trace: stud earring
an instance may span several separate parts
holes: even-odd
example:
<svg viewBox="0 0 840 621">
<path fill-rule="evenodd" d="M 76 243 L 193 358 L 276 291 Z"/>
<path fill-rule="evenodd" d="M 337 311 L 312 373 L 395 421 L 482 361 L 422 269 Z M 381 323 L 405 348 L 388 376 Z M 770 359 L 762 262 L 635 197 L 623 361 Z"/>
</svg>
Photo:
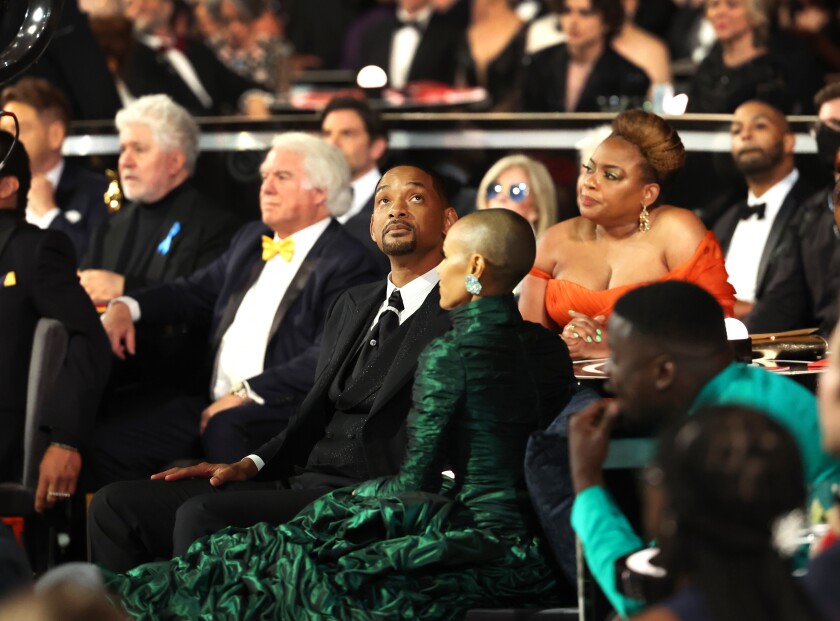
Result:
<svg viewBox="0 0 840 621">
<path fill-rule="evenodd" d="M 482 289 L 482 285 L 476 276 L 469 274 L 465 276 L 465 287 L 468 293 L 476 296 L 480 295 Z"/>
<path fill-rule="evenodd" d="M 650 226 L 649 213 L 646 206 L 643 202 L 641 211 L 639 215 L 639 223 L 638 230 L 641 232 L 646 232 L 650 230 Z"/>
</svg>

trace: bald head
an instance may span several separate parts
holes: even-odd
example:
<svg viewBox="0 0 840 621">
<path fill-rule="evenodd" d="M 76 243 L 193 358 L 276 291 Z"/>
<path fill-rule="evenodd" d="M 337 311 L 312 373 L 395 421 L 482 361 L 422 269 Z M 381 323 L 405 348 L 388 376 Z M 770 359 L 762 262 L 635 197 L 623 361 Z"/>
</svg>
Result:
<svg viewBox="0 0 840 621">
<path fill-rule="evenodd" d="M 532 227 L 525 218 L 510 210 L 498 209 L 476 211 L 459 220 L 450 230 L 449 235 L 454 235 L 470 252 L 483 256 L 488 266 L 487 276 L 481 280 L 489 278 L 502 291 L 509 292 L 524 278 L 533 266 L 536 250 L 536 242 Z"/>
</svg>

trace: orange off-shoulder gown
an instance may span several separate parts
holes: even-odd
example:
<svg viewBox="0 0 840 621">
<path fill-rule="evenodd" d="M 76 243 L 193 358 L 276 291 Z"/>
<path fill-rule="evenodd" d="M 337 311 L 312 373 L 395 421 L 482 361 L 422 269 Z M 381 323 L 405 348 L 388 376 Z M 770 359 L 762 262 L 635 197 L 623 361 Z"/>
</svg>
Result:
<svg viewBox="0 0 840 621">
<path fill-rule="evenodd" d="M 616 302 L 622 295 L 635 288 L 656 282 L 671 280 L 681 280 L 691 282 L 705 289 L 719 301 L 727 318 L 733 315 L 735 299 L 735 290 L 729 282 L 721 249 L 712 232 L 707 232 L 690 259 L 672 270 L 655 281 L 641 282 L 604 290 L 592 290 L 571 281 L 554 279 L 550 275 L 536 268 L 531 270 L 530 275 L 548 280 L 545 301 L 548 314 L 561 328 L 571 320 L 568 310 L 573 310 L 591 317 L 602 315 L 608 318 Z"/>
</svg>

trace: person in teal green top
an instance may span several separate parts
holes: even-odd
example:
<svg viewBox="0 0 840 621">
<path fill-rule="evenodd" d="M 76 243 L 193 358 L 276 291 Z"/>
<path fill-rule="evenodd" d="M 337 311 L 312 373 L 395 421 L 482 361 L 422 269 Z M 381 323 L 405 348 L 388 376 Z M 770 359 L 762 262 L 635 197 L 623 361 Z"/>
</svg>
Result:
<svg viewBox="0 0 840 621">
<path fill-rule="evenodd" d="M 794 437 L 802 457 L 806 482 L 810 489 L 824 481 L 840 481 L 840 462 L 822 451 L 815 396 L 791 379 L 735 362 L 727 340 L 722 309 L 711 295 L 691 283 L 673 281 L 649 285 L 628 293 L 619 300 L 609 321 L 610 358 L 607 364 L 608 386 L 617 397 L 611 402 L 598 401 L 571 418 L 569 439 L 572 480 L 577 495 L 572 509 L 571 524 L 581 542 L 589 569 L 616 611 L 625 617 L 644 607 L 644 602 L 623 596 L 616 583 L 616 560 L 645 546 L 603 486 L 602 466 L 607 454 L 612 426 L 620 416 L 634 426 L 655 431 L 671 421 L 709 405 L 740 405 L 762 411 L 782 424 Z"/>
<path fill-rule="evenodd" d="M 122 575 L 103 571 L 108 588 L 118 595 L 126 611 L 139 617 L 309 620 L 332 619 L 459 619 L 470 607 L 527 606 L 555 603 L 561 591 L 552 566 L 542 555 L 542 546 L 524 482 L 523 461 L 527 436 L 566 405 L 574 379 L 568 351 L 562 341 L 540 326 L 523 321 L 510 292 L 529 270 L 536 254 L 534 237 L 528 221 L 508 210 L 491 210 L 471 214 L 452 226 L 443 245 L 445 257 L 439 267 L 441 307 L 451 309 L 452 331 L 431 343 L 420 358 L 409 417 L 409 450 L 399 474 L 332 492 L 312 503 L 290 522 L 279 526 L 261 524 L 248 528 L 228 528 L 194 543 L 184 555 L 165 563 L 142 565 Z M 441 476 L 445 469 L 453 470 L 454 481 Z"/>
</svg>

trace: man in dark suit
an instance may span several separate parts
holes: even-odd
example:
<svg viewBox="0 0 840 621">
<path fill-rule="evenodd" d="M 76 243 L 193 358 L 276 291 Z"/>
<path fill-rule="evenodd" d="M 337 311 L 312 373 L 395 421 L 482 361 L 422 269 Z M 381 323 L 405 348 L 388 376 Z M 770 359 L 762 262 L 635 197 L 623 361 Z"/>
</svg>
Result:
<svg viewBox="0 0 840 621">
<path fill-rule="evenodd" d="M 779 258 L 768 272 L 765 293 L 744 320 L 750 331 L 756 333 L 816 327 L 822 335 L 828 337 L 836 325 L 838 317 L 838 292 L 840 288 L 840 232 L 836 223 L 840 215 L 838 190 L 840 179 L 840 82 L 826 86 L 816 94 L 815 103 L 818 113 L 817 146 L 820 159 L 834 174 L 833 183 L 816 193 L 804 202 L 785 232 L 785 242 L 793 249 Z"/>
<path fill-rule="evenodd" d="M 82 463 L 79 451 L 86 444 L 110 366 L 106 338 L 93 307 L 76 277 L 73 247 L 67 237 L 61 233 L 41 230 L 23 221 L 30 180 L 28 156 L 21 144 L 14 145 L 11 134 L 0 130 L 0 159 L 9 154 L 0 172 L 0 343 L 0 390 L 4 396 L 0 410 L 3 431 L 0 435 L 0 481 L 16 480 L 21 474 L 28 370 L 36 324 L 41 317 L 59 319 L 68 333 L 67 352 L 45 411 L 45 424 L 37 430 L 38 440 L 46 449 L 40 463 L 35 509 L 41 511 L 71 497 L 75 490 Z"/>
<path fill-rule="evenodd" d="M 20 124 L 20 139 L 29 154 L 32 173 L 32 183 L 28 198 L 26 221 L 39 227 L 62 231 L 70 237 L 76 251 L 77 262 L 84 256 L 92 233 L 109 214 L 103 197 L 108 185 L 107 177 L 86 170 L 74 162 L 66 161 L 62 156 L 62 146 L 67 132 L 70 110 L 65 94 L 45 80 L 38 78 L 23 78 L 15 84 L 4 89 L 0 97 L 0 103 L 5 111 L 14 113 Z M 5 117 L 0 125 L 9 132 L 15 130 L 10 117 Z"/>
<path fill-rule="evenodd" d="M 87 255 L 82 261 L 81 283 L 95 302 L 104 303 L 128 291 L 184 276 L 209 263 L 224 252 L 237 225 L 233 216 L 217 207 L 190 183 L 198 153 L 198 127 L 188 112 L 163 94 L 139 98 L 116 115 L 120 141 L 119 170 L 123 195 L 131 202 L 107 219 L 94 234 Z"/>
<path fill-rule="evenodd" d="M 736 289 L 735 317 L 744 318 L 765 293 L 770 269 L 783 257 L 794 251 L 783 234 L 802 204 L 812 191 L 800 177 L 794 162 L 794 136 L 783 113 L 769 104 L 758 101 L 748 101 L 737 108 L 733 116 L 731 129 L 732 139 L 731 152 L 736 165 L 745 178 L 749 191 L 748 198 L 725 211 L 713 228 L 726 257 L 726 266 L 730 282 Z"/>
<path fill-rule="evenodd" d="M 368 65 L 380 66 L 387 73 L 390 86 L 401 90 L 408 82 L 425 80 L 454 84 L 455 79 L 457 50 L 464 33 L 458 23 L 448 16 L 435 12 L 431 0 L 399 0 L 395 16 L 371 25 L 361 38 L 358 69 Z"/>
<path fill-rule="evenodd" d="M 90 538 L 93 560 L 119 572 L 151 559 L 184 552 L 193 539 L 228 525 L 246 526 L 262 521 L 281 523 L 293 517 L 302 507 L 329 490 L 397 472 L 405 451 L 405 420 L 411 404 L 411 392 L 418 355 L 427 344 L 450 328 L 447 315 L 439 306 L 436 267 L 440 260 L 443 236 L 457 218 L 440 183 L 425 171 L 412 167 L 398 167 L 387 172 L 377 186 L 377 206 L 369 229 L 381 250 L 390 257 L 392 269 L 388 280 L 347 290 L 327 314 L 314 385 L 286 430 L 242 460 L 229 464 L 205 464 L 155 475 L 156 480 L 120 483 L 106 487 L 95 496 L 91 507 Z M 382 337 L 385 326 L 390 326 L 390 336 Z"/>
<path fill-rule="evenodd" d="M 387 148 L 387 134 L 378 112 L 372 110 L 364 101 L 350 97 L 335 97 L 326 105 L 321 118 L 321 130 L 323 138 L 340 149 L 345 156 L 351 171 L 353 198 L 350 210 L 338 218 L 348 232 L 362 242 L 370 251 L 382 268 L 383 278 L 390 270 L 390 264 L 371 239 L 370 232 L 370 222 L 373 212 L 374 191 L 381 176 L 377 163 L 383 156 Z"/>
<path fill-rule="evenodd" d="M 227 68 L 203 42 L 190 37 L 178 41 L 172 22 L 174 7 L 174 0 L 128 0 L 125 6 L 125 16 L 133 22 L 135 33 L 135 45 L 124 72 L 123 79 L 129 91 L 136 97 L 161 93 L 169 95 L 174 101 L 197 116 L 233 113 L 237 111 L 240 98 L 247 90 L 260 88 L 257 84 L 242 77 Z"/>
</svg>

